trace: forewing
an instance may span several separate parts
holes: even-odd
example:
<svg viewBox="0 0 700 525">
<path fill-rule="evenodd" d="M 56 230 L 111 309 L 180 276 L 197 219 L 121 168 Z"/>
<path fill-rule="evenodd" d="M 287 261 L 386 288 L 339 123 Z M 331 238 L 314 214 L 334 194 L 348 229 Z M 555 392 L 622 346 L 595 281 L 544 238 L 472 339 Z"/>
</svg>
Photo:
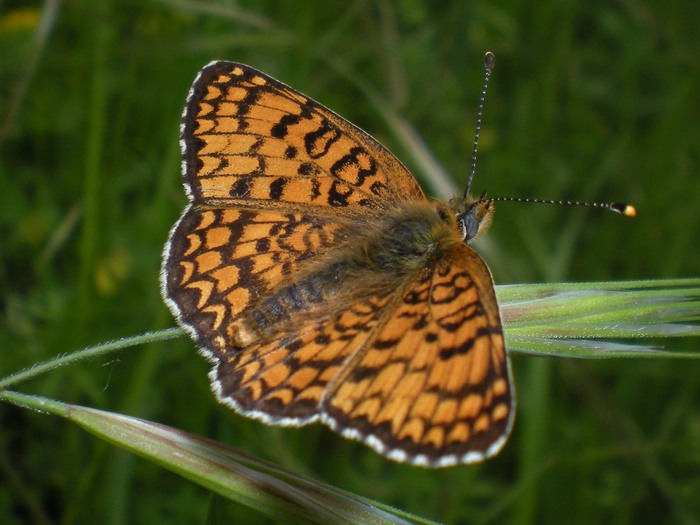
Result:
<svg viewBox="0 0 700 525">
<path fill-rule="evenodd" d="M 505 442 L 511 427 L 514 413 L 512 382 L 492 280 L 485 264 L 476 252 L 468 246 L 460 244 L 447 249 L 435 265 L 417 276 L 393 308 L 388 309 L 377 334 L 357 356 L 335 377 L 324 403 L 325 420 L 344 436 L 361 440 L 392 459 L 428 466 L 443 466 L 480 461 L 498 452 Z"/>
<path fill-rule="evenodd" d="M 335 208 L 335 212 L 353 216 L 367 213 L 367 208 L 386 209 L 400 202 L 426 198 L 417 182 L 392 154 L 366 133 L 318 103 L 261 72 L 241 64 L 220 61 L 211 63 L 201 70 L 191 89 L 183 118 L 181 134 L 185 188 L 195 203 L 223 206 L 236 206 L 268 209 L 286 205 L 323 213 Z"/>
</svg>

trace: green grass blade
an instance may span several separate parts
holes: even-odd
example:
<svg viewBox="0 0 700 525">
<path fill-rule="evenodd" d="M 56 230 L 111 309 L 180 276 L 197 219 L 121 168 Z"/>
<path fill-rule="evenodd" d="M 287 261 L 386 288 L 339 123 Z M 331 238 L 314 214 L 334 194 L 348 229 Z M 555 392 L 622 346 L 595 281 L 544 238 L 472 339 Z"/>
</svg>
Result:
<svg viewBox="0 0 700 525">
<path fill-rule="evenodd" d="M 184 333 L 180 328 L 172 328 L 155 332 L 150 332 L 103 343 L 89 347 L 67 354 L 62 354 L 46 361 L 34 365 L 29 368 L 22 370 L 0 379 L 0 389 L 31 379 L 50 371 L 82 360 L 106 355 L 113 352 L 158 341 L 162 341 L 179 337 Z"/>
<path fill-rule="evenodd" d="M 658 339 L 700 336 L 700 279 L 634 281 L 614 283 L 570 283 L 498 286 L 497 290 L 508 348 L 515 353 L 583 358 L 637 357 L 700 358 L 700 350 L 673 351 L 656 345 Z M 609 339 L 640 340 L 654 340 L 654 345 L 627 342 L 613 342 Z"/>
<path fill-rule="evenodd" d="M 329 523 L 387 524 L 430 523 L 422 519 L 405 514 L 401 516 L 388 507 L 283 470 L 275 466 L 208 439 L 162 425 L 136 418 L 9 391 L 0 392 L 0 398 L 15 404 L 66 418 L 91 433 L 111 443 L 162 466 L 224 497 L 246 505 L 285 523 Z"/>
</svg>

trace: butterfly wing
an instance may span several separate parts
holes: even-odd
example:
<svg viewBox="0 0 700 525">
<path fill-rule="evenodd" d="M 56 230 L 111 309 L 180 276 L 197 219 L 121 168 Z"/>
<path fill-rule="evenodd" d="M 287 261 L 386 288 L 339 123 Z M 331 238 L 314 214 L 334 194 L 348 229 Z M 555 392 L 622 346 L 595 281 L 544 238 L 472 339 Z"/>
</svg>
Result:
<svg viewBox="0 0 700 525">
<path fill-rule="evenodd" d="M 191 202 L 172 230 L 164 251 L 161 279 L 162 294 L 181 325 L 187 329 L 207 356 L 216 362 L 233 346 L 236 322 L 251 304 L 294 274 L 303 263 L 345 239 L 345 224 L 366 220 L 403 201 L 425 200 L 421 188 L 402 164 L 373 138 L 326 108 L 285 85 L 248 66 L 227 62 L 214 62 L 205 67 L 195 79 L 186 104 L 181 129 L 184 187 Z"/>
<path fill-rule="evenodd" d="M 242 64 L 221 61 L 211 63 L 201 70 L 192 87 L 183 116 L 181 135 L 185 189 L 195 203 L 202 205 L 271 209 L 282 207 L 307 210 L 312 213 L 341 213 L 349 215 L 367 214 L 368 209 L 387 209 L 401 201 L 421 200 L 425 197 L 417 182 L 393 155 L 369 135 L 323 106 L 263 73 Z"/>
<path fill-rule="evenodd" d="M 334 222 L 297 213 L 233 208 L 202 209 L 190 207 L 173 229 L 165 250 L 161 279 L 163 296 L 181 325 L 185 327 L 208 357 L 219 360 L 233 347 L 237 321 L 249 307 L 276 285 L 292 276 L 295 269 L 322 249 L 340 241 L 339 236 L 340 227 Z"/>
<path fill-rule="evenodd" d="M 442 258 L 415 278 L 385 315 L 375 334 L 356 355 L 349 359 L 333 380 L 324 399 L 325 418 L 329 425 L 347 437 L 361 440 L 392 459 L 430 466 L 443 466 L 480 461 L 498 452 L 503 446 L 511 428 L 514 414 L 512 382 L 492 280 L 488 268 L 478 254 L 467 245 L 457 244 L 445 251 Z"/>
<path fill-rule="evenodd" d="M 369 296 L 347 305 L 333 316 L 317 320 L 309 318 L 293 332 L 285 334 L 277 334 L 266 341 L 257 342 L 238 352 L 228 354 L 209 374 L 219 400 L 245 415 L 269 424 L 288 425 L 303 425 L 321 418 L 323 399 L 330 383 L 338 374 L 349 358 L 366 344 L 393 298 L 392 294 L 385 294 L 381 297 Z"/>
<path fill-rule="evenodd" d="M 271 424 L 298 425 L 320 419 L 346 437 L 363 441 L 394 460 L 427 466 L 442 466 L 479 461 L 496 453 L 502 447 L 513 423 L 513 399 L 509 368 L 493 286 L 488 269 L 476 252 L 466 245 L 454 245 L 440 259 L 391 293 L 370 295 L 348 306 L 333 317 L 300 325 L 296 331 L 232 354 L 212 371 L 211 378 L 220 400 L 242 413 Z"/>
</svg>

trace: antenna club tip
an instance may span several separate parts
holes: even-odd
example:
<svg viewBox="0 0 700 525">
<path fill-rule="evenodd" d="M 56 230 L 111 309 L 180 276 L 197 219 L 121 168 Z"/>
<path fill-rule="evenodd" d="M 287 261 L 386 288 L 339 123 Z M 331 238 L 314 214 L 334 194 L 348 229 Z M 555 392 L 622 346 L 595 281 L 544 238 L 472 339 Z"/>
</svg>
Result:
<svg viewBox="0 0 700 525">
<path fill-rule="evenodd" d="M 485 54 L 484 58 L 485 68 L 489 70 L 493 68 L 495 63 L 495 56 L 491 51 L 487 51 Z"/>
<path fill-rule="evenodd" d="M 625 216 L 630 217 L 634 217 L 638 214 L 636 208 L 632 205 L 624 203 L 614 203 L 611 205 L 611 209 Z"/>
</svg>

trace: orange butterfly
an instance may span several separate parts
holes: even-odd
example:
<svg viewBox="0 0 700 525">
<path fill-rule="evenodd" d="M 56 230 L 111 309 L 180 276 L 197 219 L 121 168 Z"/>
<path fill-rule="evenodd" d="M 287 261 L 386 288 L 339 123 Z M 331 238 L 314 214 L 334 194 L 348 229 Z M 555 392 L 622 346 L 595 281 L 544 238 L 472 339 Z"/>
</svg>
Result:
<svg viewBox="0 0 700 525">
<path fill-rule="evenodd" d="M 275 425 L 299 425 L 320 421 L 347 438 L 358 439 L 392 460 L 437 467 L 480 461 L 500 451 L 514 422 L 514 396 L 510 370 L 492 278 L 484 261 L 467 243 L 487 226 L 493 210 L 492 200 L 465 196 L 442 202 L 429 201 L 407 169 L 375 139 L 320 104 L 249 66 L 228 62 L 212 62 L 200 71 L 189 93 L 181 127 L 184 185 L 190 201 L 165 246 L 161 279 L 163 296 L 171 310 L 214 366 L 209 376 L 218 399 L 241 414 Z"/>
</svg>

